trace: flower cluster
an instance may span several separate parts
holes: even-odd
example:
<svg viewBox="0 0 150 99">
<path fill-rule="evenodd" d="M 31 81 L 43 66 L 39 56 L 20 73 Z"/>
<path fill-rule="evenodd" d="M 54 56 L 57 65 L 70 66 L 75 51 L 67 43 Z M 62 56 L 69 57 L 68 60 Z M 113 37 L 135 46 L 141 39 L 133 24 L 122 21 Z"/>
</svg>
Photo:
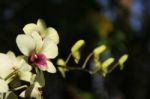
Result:
<svg viewBox="0 0 150 99">
<path fill-rule="evenodd" d="M 18 99 L 18 97 L 23 98 L 31 99 L 32 98 L 39 99 L 43 99 L 41 90 L 40 89 L 45 86 L 45 80 L 44 76 L 43 71 L 45 71 L 49 73 L 56 73 L 56 68 L 52 62 L 51 60 L 57 57 L 58 55 L 58 49 L 59 37 L 57 32 L 54 28 L 50 27 L 46 27 L 46 26 L 43 20 L 39 19 L 36 24 L 34 23 L 30 23 L 24 26 L 23 30 L 24 34 L 18 34 L 16 38 L 16 42 L 18 47 L 22 54 L 23 55 L 16 56 L 14 52 L 10 51 L 6 53 L 0 53 L 0 99 Z M 81 70 L 87 72 L 91 74 L 99 73 L 105 76 L 112 71 L 115 67 L 119 65 L 121 70 L 123 69 L 125 61 L 127 60 L 128 56 L 127 54 L 123 55 L 118 61 L 116 64 L 112 65 L 115 59 L 113 57 L 109 58 L 104 61 L 101 61 L 100 57 L 102 53 L 106 50 L 106 46 L 102 45 L 94 49 L 93 50 L 87 57 L 83 63 L 81 67 L 69 66 L 67 64 L 71 58 L 71 56 L 74 60 L 75 64 L 80 65 L 81 53 L 80 51 L 85 44 L 85 40 L 78 40 L 72 47 L 68 56 L 66 60 L 62 59 L 63 58 L 58 58 L 57 63 L 57 67 L 59 71 L 62 75 L 64 77 L 66 77 L 66 72 L 70 71 L 71 70 Z M 88 69 L 86 68 L 87 64 L 90 60 L 91 59 L 93 59 L 94 63 L 93 69 Z"/>
<path fill-rule="evenodd" d="M 21 89 L 23 91 L 20 93 L 20 97 L 25 98 L 30 97 L 38 99 L 42 99 L 41 93 L 38 89 L 44 87 L 45 83 L 44 80 L 43 71 L 46 71 L 50 73 L 56 73 L 56 69 L 51 60 L 52 59 L 56 58 L 58 55 L 58 49 L 57 45 L 59 42 L 59 37 L 57 32 L 54 28 L 50 27 L 47 28 L 43 20 L 39 19 L 36 24 L 32 23 L 25 25 L 23 29 L 24 33 L 25 34 L 21 34 L 17 35 L 16 42 L 19 49 L 23 55 L 16 56 L 12 51 L 8 51 L 5 55 L 4 53 L 0 53 L 0 95 L 2 99 L 6 99 L 10 97 L 12 99 L 12 96 L 17 97 L 14 92 Z M 30 86 L 26 86 L 25 82 L 29 83 Z"/>
</svg>

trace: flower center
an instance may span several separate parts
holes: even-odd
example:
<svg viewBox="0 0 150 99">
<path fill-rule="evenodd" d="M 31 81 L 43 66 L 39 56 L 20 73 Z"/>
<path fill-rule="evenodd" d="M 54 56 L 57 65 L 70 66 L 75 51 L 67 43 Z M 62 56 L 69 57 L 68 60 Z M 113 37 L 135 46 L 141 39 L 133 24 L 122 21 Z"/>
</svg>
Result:
<svg viewBox="0 0 150 99">
<path fill-rule="evenodd" d="M 33 53 L 29 56 L 28 60 L 29 64 L 33 64 L 39 67 L 40 68 L 45 67 L 47 65 L 46 60 L 46 58 L 44 54 L 39 54 Z"/>
</svg>

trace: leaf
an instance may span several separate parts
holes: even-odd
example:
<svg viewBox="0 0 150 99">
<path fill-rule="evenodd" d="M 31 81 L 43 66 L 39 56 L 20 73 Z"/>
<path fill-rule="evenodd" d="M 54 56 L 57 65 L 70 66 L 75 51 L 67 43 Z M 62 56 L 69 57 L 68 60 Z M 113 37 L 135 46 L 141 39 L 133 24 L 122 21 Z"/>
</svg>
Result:
<svg viewBox="0 0 150 99">
<path fill-rule="evenodd" d="M 6 99 L 18 99 L 17 95 L 15 93 L 11 92 L 10 92 Z"/>
<path fill-rule="evenodd" d="M 44 76 L 43 71 L 39 70 L 41 69 L 36 68 L 36 72 L 37 74 L 35 80 L 36 83 L 37 81 L 40 85 L 40 86 L 44 87 L 45 85 L 45 80 Z"/>
</svg>

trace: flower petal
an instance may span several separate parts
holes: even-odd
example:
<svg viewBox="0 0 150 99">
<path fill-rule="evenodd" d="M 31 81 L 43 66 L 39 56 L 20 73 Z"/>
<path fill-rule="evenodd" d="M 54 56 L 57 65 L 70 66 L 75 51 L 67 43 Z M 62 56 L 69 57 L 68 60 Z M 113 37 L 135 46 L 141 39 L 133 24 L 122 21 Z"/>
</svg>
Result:
<svg viewBox="0 0 150 99">
<path fill-rule="evenodd" d="M 47 29 L 47 33 L 46 37 L 49 37 L 51 39 L 57 44 L 59 43 L 59 36 L 57 32 L 54 28 L 50 27 Z"/>
<path fill-rule="evenodd" d="M 44 42 L 43 47 L 41 53 L 43 53 L 46 57 L 47 58 L 51 58 L 51 59 L 55 58 L 58 54 L 58 47 L 57 46 L 51 39 L 47 38 L 43 40 L 45 41 Z"/>
<path fill-rule="evenodd" d="M 6 54 L 0 53 L 0 75 L 1 75 L 11 70 L 13 66 L 12 65 L 12 61 L 11 60 Z"/>
<path fill-rule="evenodd" d="M 21 34 L 17 36 L 16 41 L 17 45 L 19 49 L 24 55 L 28 56 L 31 52 L 32 51 L 35 49 L 35 42 L 31 36 L 27 35 L 26 35 Z"/>
<path fill-rule="evenodd" d="M 40 32 L 36 24 L 32 23 L 30 23 L 26 25 L 23 27 L 23 31 L 26 32 L 24 33 L 29 35 L 34 31 Z"/>
<path fill-rule="evenodd" d="M 0 80 L 0 93 L 4 93 L 8 91 L 9 90 L 7 82 L 1 79 Z"/>
<path fill-rule="evenodd" d="M 47 34 L 45 32 L 46 28 L 46 24 L 45 23 L 42 19 L 38 19 L 37 24 L 37 26 L 40 32 L 39 32 L 42 37 L 43 37 Z"/>
<path fill-rule="evenodd" d="M 8 51 L 7 54 L 12 61 L 16 63 L 16 58 L 15 54 L 11 51 Z"/>
<path fill-rule="evenodd" d="M 32 73 L 28 71 L 23 71 L 18 73 L 20 80 L 21 80 L 25 81 L 30 82 L 32 78 Z"/>
<path fill-rule="evenodd" d="M 32 34 L 32 36 L 35 42 L 35 48 L 37 49 L 35 49 L 37 53 L 41 50 L 43 43 L 41 36 L 38 34 L 39 33 L 34 31 Z"/>
<path fill-rule="evenodd" d="M 32 67 L 23 59 L 22 58 L 20 65 L 19 71 L 23 71 L 21 72 L 26 71 L 31 71 L 32 69 Z"/>
<path fill-rule="evenodd" d="M 56 73 L 56 69 L 52 62 L 48 61 L 47 62 L 47 72 L 52 73 Z"/>
</svg>

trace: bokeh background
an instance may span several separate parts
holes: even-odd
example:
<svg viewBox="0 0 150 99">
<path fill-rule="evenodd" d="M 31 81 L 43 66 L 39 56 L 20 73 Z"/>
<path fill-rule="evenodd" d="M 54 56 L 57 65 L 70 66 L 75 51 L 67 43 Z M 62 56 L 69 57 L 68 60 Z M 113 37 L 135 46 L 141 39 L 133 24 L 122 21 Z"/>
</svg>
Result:
<svg viewBox="0 0 150 99">
<path fill-rule="evenodd" d="M 92 76 L 85 72 L 81 71 L 73 71 L 67 72 L 66 79 L 63 79 L 59 72 L 56 74 L 49 74 L 45 73 L 46 79 L 46 86 L 43 90 L 43 95 L 45 99 L 150 99 L 150 0 L 0 0 L 0 52 L 6 52 L 9 50 L 15 51 L 17 54 L 21 54 L 16 46 L 15 39 L 18 34 L 23 33 L 22 29 L 25 24 L 33 22 L 35 23 L 39 17 L 40 18 L 44 19 L 48 26 L 54 27 L 58 32 L 60 37 L 59 52 L 59 57 L 66 58 L 70 51 L 71 46 L 79 39 L 83 39 L 86 41 L 86 45 L 83 50 L 82 55 L 82 59 L 84 59 L 92 49 L 101 44 L 106 44 L 110 49 L 101 57 L 105 59 L 107 56 L 112 56 L 117 58 L 124 53 L 129 53 L 129 58 L 125 65 L 124 71 L 120 71 L 118 67 L 110 74 L 104 78 L 100 74 L 96 74 Z M 89 66 L 93 65 L 92 59 L 89 63 Z M 72 62 L 69 63 L 72 65 Z"/>
</svg>

